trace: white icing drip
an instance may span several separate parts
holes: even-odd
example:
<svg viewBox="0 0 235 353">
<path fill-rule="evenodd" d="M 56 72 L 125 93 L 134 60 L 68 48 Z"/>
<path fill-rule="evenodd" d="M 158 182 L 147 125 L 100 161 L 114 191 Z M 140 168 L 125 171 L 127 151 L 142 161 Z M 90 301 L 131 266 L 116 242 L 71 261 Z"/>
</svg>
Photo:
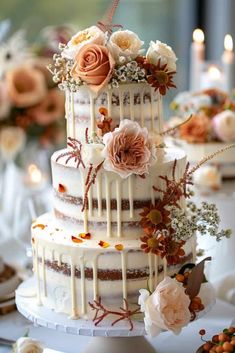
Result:
<svg viewBox="0 0 235 353">
<path fill-rule="evenodd" d="M 96 130 L 96 125 L 95 108 L 95 100 L 94 96 L 92 92 L 89 93 L 90 99 L 90 122 L 91 136 L 93 136 L 95 134 Z"/>
<path fill-rule="evenodd" d="M 101 217 L 102 215 L 102 183 L 100 174 L 98 174 L 96 180 L 97 192 L 98 208 L 98 216 Z"/>
<path fill-rule="evenodd" d="M 62 260 L 62 254 L 58 253 L 58 266 L 61 266 Z"/>
<path fill-rule="evenodd" d="M 73 256 L 71 256 L 71 264 L 70 262 L 71 270 L 70 280 L 71 300 L 71 319 L 76 319 L 78 318 L 77 309 L 77 299 L 76 292 L 75 275 L 75 262 L 73 258 Z"/>
<path fill-rule="evenodd" d="M 152 88 L 150 88 L 151 102 L 151 129 L 153 133 L 155 130 L 155 119 L 154 104 L 154 89 Z"/>
<path fill-rule="evenodd" d="M 122 251 L 121 254 L 122 271 L 122 277 L 123 293 L 123 299 L 127 300 L 127 280 L 126 275 L 127 269 L 126 260 L 127 262 L 127 258 L 126 254 L 127 255 L 125 251 Z M 124 308 L 126 305 L 125 300 L 124 302 Z"/>
<path fill-rule="evenodd" d="M 96 255 L 95 257 L 92 264 L 93 272 L 93 299 L 96 300 L 98 299 L 98 279 L 97 268 L 98 258 Z"/>
<path fill-rule="evenodd" d="M 158 132 L 159 134 L 162 133 L 163 129 L 163 116 L 162 97 L 158 89 L 157 105 L 158 117 Z"/>
<path fill-rule="evenodd" d="M 40 280 L 39 263 L 39 262 L 38 245 L 36 239 L 35 242 L 35 270 L 37 282 L 37 305 L 41 306 L 42 305 L 41 298 L 41 293 Z"/>
<path fill-rule="evenodd" d="M 123 91 L 120 86 L 119 96 L 119 100 L 120 112 L 120 120 L 123 120 L 124 115 L 123 110 Z"/>
<path fill-rule="evenodd" d="M 143 87 L 140 92 L 140 102 L 141 118 L 141 127 L 144 127 L 145 123 L 144 118 L 144 105 L 143 100 L 144 96 L 144 92 Z"/>
<path fill-rule="evenodd" d="M 83 217 L 84 231 L 86 234 L 88 231 L 88 220 L 87 209 L 84 209 L 83 213 Z M 83 199 L 84 201 L 85 189 L 85 176 L 83 171 L 80 167 L 80 172 L 82 184 L 83 195 Z"/>
<path fill-rule="evenodd" d="M 72 125 L 72 137 L 75 138 L 76 138 L 75 120 L 74 107 L 74 92 L 71 92 L 71 109 Z"/>
<path fill-rule="evenodd" d="M 153 181 L 153 177 L 152 174 L 149 180 L 150 180 L 150 187 L 151 201 L 154 206 L 155 203 L 155 196 L 153 187 L 154 185 Z"/>
<path fill-rule="evenodd" d="M 131 220 L 134 216 L 134 208 L 133 191 L 133 177 L 131 174 L 128 178 L 128 185 L 129 201 L 129 206 L 130 214 L 130 218 Z"/>
<path fill-rule="evenodd" d="M 108 116 L 111 117 L 112 117 L 112 93 L 111 89 L 108 89 L 107 92 L 108 109 Z"/>
<path fill-rule="evenodd" d="M 165 278 L 167 275 L 167 260 L 164 256 L 163 261 L 163 277 Z"/>
<path fill-rule="evenodd" d="M 151 292 L 154 290 L 153 275 L 154 268 L 153 267 L 153 254 L 149 253 L 148 254 L 149 270 L 149 288 Z"/>
<path fill-rule="evenodd" d="M 120 237 L 122 236 L 121 231 L 121 216 L 122 212 L 121 205 L 121 197 L 122 199 L 121 190 L 121 183 L 119 179 L 117 179 L 116 182 L 116 191 L 117 209 L 117 236 Z"/>
<path fill-rule="evenodd" d="M 89 191 L 88 194 L 88 213 L 91 218 L 93 215 L 92 199 L 92 186 L 91 186 Z"/>
<path fill-rule="evenodd" d="M 154 286 L 156 289 L 156 287 L 158 283 L 158 268 L 159 258 L 156 254 L 154 257 L 154 273 L 155 271 L 154 278 Z"/>
<path fill-rule="evenodd" d="M 68 90 L 66 90 L 65 95 L 65 113 L 66 123 L 67 137 L 69 137 L 70 131 L 69 126 L 70 128 L 69 113 L 69 105 L 70 95 Z"/>
<path fill-rule="evenodd" d="M 46 283 L 46 275 L 45 260 L 45 249 L 43 246 L 42 251 L 42 281 L 43 287 L 42 285 L 43 290 L 43 294 L 45 298 L 47 296 Z"/>
<path fill-rule="evenodd" d="M 129 92 L 130 106 L 130 117 L 133 122 L 134 120 L 134 96 L 133 91 L 131 88 Z"/>
<path fill-rule="evenodd" d="M 106 208 L 107 226 L 107 237 L 111 237 L 112 236 L 111 231 L 111 208 L 110 191 L 110 182 L 107 174 L 105 175 L 106 183 Z"/>
<path fill-rule="evenodd" d="M 82 256 L 80 259 L 80 272 L 81 290 L 81 304 L 82 310 L 81 308 L 81 313 L 83 316 L 86 312 L 87 305 L 86 303 L 85 286 L 85 272 L 84 259 Z"/>
</svg>

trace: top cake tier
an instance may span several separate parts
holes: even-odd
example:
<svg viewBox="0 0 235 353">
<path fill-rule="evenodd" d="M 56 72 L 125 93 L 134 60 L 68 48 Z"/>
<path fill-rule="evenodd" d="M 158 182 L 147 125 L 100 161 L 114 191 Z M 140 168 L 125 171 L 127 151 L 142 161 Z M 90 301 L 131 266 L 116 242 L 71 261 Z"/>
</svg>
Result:
<svg viewBox="0 0 235 353">
<path fill-rule="evenodd" d="M 147 127 L 149 131 L 158 134 L 162 132 L 162 97 L 171 87 L 175 87 L 173 77 L 176 72 L 176 57 L 171 47 L 159 41 L 150 42 L 145 54 L 144 43 L 134 32 L 127 30 L 118 30 L 113 33 L 107 25 L 101 25 L 88 28 L 75 34 L 67 44 L 60 47 L 61 53 L 54 55 L 54 65 L 50 67 L 54 80 L 66 93 L 66 107 L 67 133 L 68 137 L 76 138 L 82 142 L 89 136 L 92 140 L 96 136 L 101 136 L 108 131 L 113 130 L 119 125 L 122 119 L 128 119 L 136 121 L 143 127 Z"/>
</svg>

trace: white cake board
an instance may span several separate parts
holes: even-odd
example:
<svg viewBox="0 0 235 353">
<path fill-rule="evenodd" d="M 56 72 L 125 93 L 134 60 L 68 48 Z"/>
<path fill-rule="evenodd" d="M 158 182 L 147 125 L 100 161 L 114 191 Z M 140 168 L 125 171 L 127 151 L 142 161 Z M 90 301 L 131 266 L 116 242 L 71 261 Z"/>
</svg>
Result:
<svg viewBox="0 0 235 353">
<path fill-rule="evenodd" d="M 42 306 L 38 306 L 35 289 L 36 285 L 34 279 L 30 278 L 19 286 L 16 292 L 16 303 L 18 311 L 29 320 L 33 322 L 35 325 L 44 327 L 71 334 L 78 335 L 91 336 L 92 338 L 89 345 L 83 353 L 156 353 L 156 350 L 153 348 L 145 337 L 146 334 L 143 321 L 138 321 L 134 320 L 134 328 L 130 332 L 128 323 L 123 321 L 115 326 L 108 325 L 108 323 L 95 326 L 93 322 L 89 320 L 73 320 L 69 319 L 67 314 L 56 313 L 56 312 Z M 207 305 L 205 310 L 199 313 L 196 319 L 205 315 L 211 308 L 214 304 L 214 301 Z"/>
</svg>

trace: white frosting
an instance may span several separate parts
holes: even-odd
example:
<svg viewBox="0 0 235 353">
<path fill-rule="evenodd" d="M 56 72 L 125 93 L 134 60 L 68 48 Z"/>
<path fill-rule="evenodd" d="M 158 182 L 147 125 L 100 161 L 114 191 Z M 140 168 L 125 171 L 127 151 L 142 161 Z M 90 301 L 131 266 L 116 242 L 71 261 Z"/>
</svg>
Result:
<svg viewBox="0 0 235 353">
<path fill-rule="evenodd" d="M 86 178 L 88 170 L 81 167 L 77 170 L 76 165 L 72 159 L 65 166 L 66 157 L 60 159 L 56 162 L 57 157 L 65 152 L 64 150 L 56 152 L 52 157 L 52 170 L 53 188 L 57 191 L 60 183 L 65 187 L 66 192 L 61 194 L 57 192 L 54 196 L 54 209 L 71 220 L 62 221 L 62 224 L 67 224 L 70 228 L 75 230 L 79 226 L 74 222 L 78 221 L 84 225 L 84 231 L 87 223 L 91 225 L 86 229 L 94 234 L 95 238 L 105 234 L 105 228 L 109 237 L 121 237 L 138 238 L 142 233 L 142 229 L 132 223 L 132 227 L 127 228 L 126 222 L 138 222 L 140 219 L 139 213 L 143 207 L 135 209 L 133 205 L 138 202 L 151 200 L 153 204 L 156 199 L 162 196 L 153 190 L 153 186 L 163 189 L 165 188 L 165 182 L 158 176 L 172 176 L 172 170 L 175 159 L 177 159 L 176 175 L 175 176 L 177 181 L 182 176 L 185 170 L 186 161 L 184 151 L 175 148 L 166 150 L 163 160 L 159 160 L 150 168 L 149 175 L 144 179 L 134 174 L 126 179 L 122 179 L 115 173 L 108 172 L 102 169 L 99 173 L 99 177 L 91 187 L 89 194 L 89 202 L 90 206 L 88 212 L 82 212 L 81 205 L 75 204 L 69 201 L 66 195 L 78 198 L 82 201 L 84 191 L 81 186 Z M 121 204 L 122 200 L 126 200 L 131 206 L 122 211 Z M 101 207 L 102 200 L 106 200 L 107 210 Z M 111 204 L 111 200 L 116 201 L 116 209 L 112 209 Z M 97 208 L 92 207 L 92 200 L 96 200 Z M 181 206 L 185 208 L 185 201 L 182 197 Z M 93 221 L 96 224 L 92 225 Z"/>
</svg>

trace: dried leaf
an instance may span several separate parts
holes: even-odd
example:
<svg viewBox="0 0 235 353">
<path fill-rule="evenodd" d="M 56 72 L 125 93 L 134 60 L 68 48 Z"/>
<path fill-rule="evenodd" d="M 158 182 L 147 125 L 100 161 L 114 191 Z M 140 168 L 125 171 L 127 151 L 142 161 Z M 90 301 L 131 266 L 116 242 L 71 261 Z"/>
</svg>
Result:
<svg viewBox="0 0 235 353">
<path fill-rule="evenodd" d="M 32 227 L 34 229 L 39 228 L 43 230 L 47 227 L 47 225 L 41 224 L 37 224 Z"/>
<path fill-rule="evenodd" d="M 122 244 L 116 244 L 115 247 L 116 250 L 121 251 L 125 248 L 124 247 Z"/>
<path fill-rule="evenodd" d="M 83 240 L 74 236 L 71 236 L 72 241 L 75 243 L 82 243 L 83 241 Z"/>
<path fill-rule="evenodd" d="M 58 187 L 58 192 L 63 193 L 67 192 L 66 191 L 66 187 L 62 184 L 59 184 Z"/>
<path fill-rule="evenodd" d="M 210 261 L 211 259 L 211 257 L 207 257 L 195 266 L 190 273 L 188 279 L 187 288 L 186 286 L 186 291 L 189 296 L 191 300 L 197 296 L 200 290 L 201 284 L 203 283 L 204 277 L 204 269 L 205 261 Z"/>
<path fill-rule="evenodd" d="M 203 345 L 201 346 L 200 346 L 196 352 L 197 353 L 204 353 Z"/>
<path fill-rule="evenodd" d="M 91 239 L 91 234 L 89 233 L 80 233 L 79 236 L 83 239 Z"/>
<path fill-rule="evenodd" d="M 97 244 L 103 248 L 107 248 L 111 245 L 109 243 L 101 240 L 101 241 Z"/>
</svg>

